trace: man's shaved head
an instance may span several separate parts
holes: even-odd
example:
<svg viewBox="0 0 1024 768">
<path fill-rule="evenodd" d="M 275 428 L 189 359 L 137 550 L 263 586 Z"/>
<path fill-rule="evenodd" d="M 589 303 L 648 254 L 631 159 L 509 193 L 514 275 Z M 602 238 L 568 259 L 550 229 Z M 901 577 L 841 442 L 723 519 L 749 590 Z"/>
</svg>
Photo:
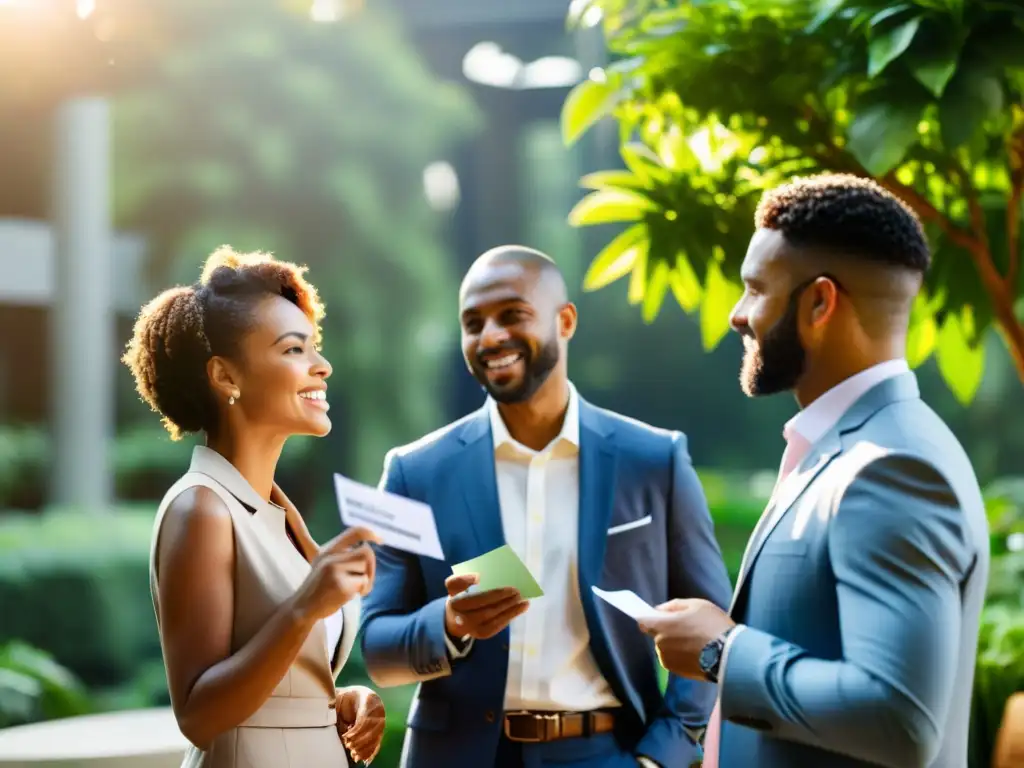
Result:
<svg viewBox="0 0 1024 768">
<path fill-rule="evenodd" d="M 568 292 L 564 277 L 553 259 L 540 251 L 520 245 L 505 245 L 492 248 L 477 258 L 468 270 L 460 289 L 460 302 L 462 301 L 468 288 L 482 279 L 499 280 L 511 273 L 509 268 L 516 268 L 534 277 L 537 286 L 559 303 L 568 301 Z"/>
<path fill-rule="evenodd" d="M 460 289 L 460 315 L 464 355 L 471 372 L 497 401 L 509 403 L 528 401 L 557 369 L 565 377 L 565 345 L 576 329 L 576 310 L 569 302 L 565 280 L 554 261 L 542 252 L 520 245 L 507 245 L 491 249 L 477 258 L 466 274 Z"/>
</svg>

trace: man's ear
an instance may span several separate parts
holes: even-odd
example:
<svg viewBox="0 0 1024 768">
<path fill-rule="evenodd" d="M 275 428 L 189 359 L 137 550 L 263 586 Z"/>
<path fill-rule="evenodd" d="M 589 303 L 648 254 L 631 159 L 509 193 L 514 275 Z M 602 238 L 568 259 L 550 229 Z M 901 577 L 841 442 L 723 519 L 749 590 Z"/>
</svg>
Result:
<svg viewBox="0 0 1024 768">
<path fill-rule="evenodd" d="M 827 277 L 820 277 L 813 283 L 810 292 L 812 297 L 810 323 L 814 327 L 821 327 L 830 319 L 837 309 L 839 292 L 835 282 Z"/>
<path fill-rule="evenodd" d="M 561 337 L 567 341 L 572 339 L 576 331 L 578 323 L 578 314 L 577 309 L 573 303 L 569 302 L 562 307 L 559 312 L 559 333 Z"/>
</svg>

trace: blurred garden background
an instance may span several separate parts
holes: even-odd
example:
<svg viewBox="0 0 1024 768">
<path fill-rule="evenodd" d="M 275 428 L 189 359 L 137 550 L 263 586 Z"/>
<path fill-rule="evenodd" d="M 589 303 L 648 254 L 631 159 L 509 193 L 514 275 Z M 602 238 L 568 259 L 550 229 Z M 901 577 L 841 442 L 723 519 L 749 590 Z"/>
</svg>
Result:
<svg viewBox="0 0 1024 768">
<path fill-rule="evenodd" d="M 995 557 L 975 687 L 971 768 L 987 768 L 1006 698 L 1024 687 L 1024 297 L 1024 5 L 1006 0 L 573 0 L 0 0 L 0 402 L 0 728 L 83 713 L 166 706 L 168 699 L 146 574 L 151 524 L 160 496 L 188 465 L 191 442 L 173 443 L 137 397 L 118 358 L 139 305 L 165 286 L 194 280 L 204 255 L 223 242 L 306 264 L 326 303 L 325 352 L 333 364 L 331 436 L 288 445 L 278 479 L 322 541 L 340 529 L 330 473 L 376 483 L 385 451 L 478 408 L 484 396 L 465 370 L 457 345 L 457 288 L 462 273 L 479 253 L 515 241 L 551 253 L 573 286 L 582 321 L 570 352 L 570 374 L 583 395 L 598 404 L 688 435 L 732 576 L 772 486 L 783 447 L 780 428 L 796 409 L 787 396 L 752 402 L 738 390 L 741 343 L 726 330 L 759 192 L 795 174 L 831 169 L 874 176 L 918 210 L 932 239 L 936 266 L 916 309 L 909 353 L 926 400 L 948 421 L 967 449 L 988 497 Z M 389 733 L 375 766 L 397 767 L 410 689 L 384 690 Z M 357 654 L 339 683 L 367 682 Z"/>
</svg>

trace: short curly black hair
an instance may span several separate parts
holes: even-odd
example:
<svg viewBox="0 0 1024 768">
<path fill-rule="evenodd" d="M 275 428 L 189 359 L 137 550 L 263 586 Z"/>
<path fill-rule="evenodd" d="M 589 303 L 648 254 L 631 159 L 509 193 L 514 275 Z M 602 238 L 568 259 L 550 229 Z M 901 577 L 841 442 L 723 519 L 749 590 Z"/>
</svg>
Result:
<svg viewBox="0 0 1024 768">
<path fill-rule="evenodd" d="M 174 441 L 186 434 L 212 430 L 216 425 L 217 405 L 207 377 L 206 364 L 213 355 L 230 356 L 237 351 L 239 341 L 251 326 L 253 313 L 259 302 L 270 296 L 281 296 L 299 307 L 314 325 L 314 344 L 320 344 L 320 325 L 324 311 L 316 290 L 304 277 L 305 267 L 278 260 L 263 252 L 239 253 L 224 245 L 207 258 L 199 282 L 191 286 L 179 286 L 163 292 L 143 307 L 122 360 L 131 370 L 140 396 L 161 418 Z"/>
<path fill-rule="evenodd" d="M 788 242 L 799 248 L 816 248 L 840 254 L 849 254 L 874 262 L 926 273 L 931 263 L 930 248 L 918 217 L 907 204 L 872 180 L 848 174 L 823 174 L 797 179 L 764 194 L 755 213 L 755 227 L 781 231 Z"/>
</svg>

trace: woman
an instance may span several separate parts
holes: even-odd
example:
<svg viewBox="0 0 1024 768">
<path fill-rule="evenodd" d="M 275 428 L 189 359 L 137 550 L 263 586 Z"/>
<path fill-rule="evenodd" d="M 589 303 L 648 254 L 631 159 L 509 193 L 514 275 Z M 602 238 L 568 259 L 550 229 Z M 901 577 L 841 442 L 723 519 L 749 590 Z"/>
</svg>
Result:
<svg viewBox="0 0 1024 768">
<path fill-rule="evenodd" d="M 366 529 L 350 529 L 321 549 L 313 541 L 298 512 L 274 483 L 274 472 L 285 441 L 292 435 L 325 435 L 331 430 L 325 388 L 332 369 L 319 352 L 321 304 L 303 269 L 260 253 L 241 255 L 224 246 L 208 259 L 199 284 L 167 290 L 142 309 L 123 360 L 133 372 L 140 395 L 161 417 L 173 440 L 187 433 L 204 433 L 206 445 L 195 448 L 189 472 L 167 492 L 157 514 L 151 550 L 151 584 L 173 709 L 181 731 L 192 744 L 182 765 L 188 768 L 335 768 L 348 765 L 348 756 L 367 763 L 377 754 L 384 728 L 384 711 L 379 697 L 364 686 L 335 690 L 334 680 L 352 648 L 358 626 L 358 598 L 367 594 L 373 584 L 375 561 L 369 542 L 378 540 Z"/>
</svg>

